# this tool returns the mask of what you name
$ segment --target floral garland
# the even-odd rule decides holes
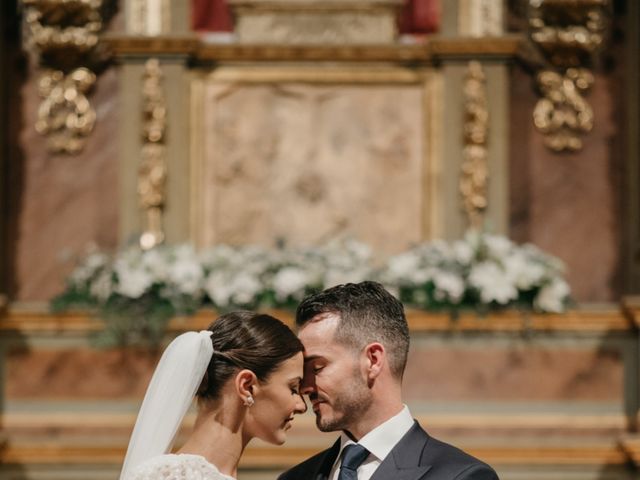
[[[191,314],[205,306],[219,310],[275,308],[293,309],[308,294],[337,284],[370,279],[380,281],[408,306],[428,310],[456,310],[468,308],[483,311],[499,308],[516,307],[543,312],[563,312],[569,299],[569,288],[563,277],[562,262],[530,244],[519,246],[504,237],[471,231],[461,240],[450,243],[438,241],[421,244],[378,265],[369,246],[350,239],[333,241],[322,247],[268,249],[256,246],[235,247],[220,245],[198,252],[190,245],[162,246],[146,251],[131,246],[112,256],[100,251],[90,252],[69,276],[65,291],[51,302],[54,312],[78,307],[91,309],[106,322],[98,340],[105,346],[138,343],[158,343],[170,318],[178,314]]]

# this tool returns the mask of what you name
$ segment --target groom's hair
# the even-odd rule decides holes
[[[299,305],[296,312],[296,323],[299,328],[311,321],[321,319],[323,315],[332,314],[339,316],[340,320],[335,333],[335,341],[358,351],[369,343],[380,342],[388,352],[391,373],[398,379],[402,378],[406,364],[409,346],[409,331],[402,303],[387,291],[381,284],[371,281],[365,281],[357,284],[350,283],[336,286],[306,297]]]

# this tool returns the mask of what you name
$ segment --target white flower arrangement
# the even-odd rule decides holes
[[[563,312],[568,304],[570,289],[563,277],[564,269],[562,262],[530,244],[519,246],[504,237],[470,231],[462,239],[449,244],[439,241],[423,244],[389,259],[381,271],[380,281],[391,288],[407,304],[429,309],[445,308],[458,310],[465,308],[484,310],[495,308],[518,307],[541,312]]]
[[[67,279],[67,289],[51,303],[58,311],[80,306],[95,309],[107,323],[102,342],[108,344],[136,343],[145,339],[154,342],[160,338],[169,319],[176,314],[188,314],[207,306],[223,311],[240,308],[293,308],[308,294],[334,285],[371,279],[379,281],[399,296],[407,305],[428,310],[473,308],[477,310],[516,306],[543,312],[562,312],[567,304],[570,289],[563,278],[563,266],[559,260],[544,253],[532,245],[517,246],[504,237],[469,231],[463,239],[452,243],[434,240],[387,259],[382,265],[374,263],[375,256],[368,246],[350,239],[335,240],[321,247],[268,249],[256,246],[233,247],[221,245],[198,252],[190,245],[162,246],[146,251],[136,247],[129,247],[112,256],[99,251],[88,254]]]

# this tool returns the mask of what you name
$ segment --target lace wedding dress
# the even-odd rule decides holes
[[[236,480],[223,474],[203,457],[198,455],[184,454],[166,454],[152,458],[135,468],[126,478],[126,480]]]

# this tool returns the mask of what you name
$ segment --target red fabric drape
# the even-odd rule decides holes
[[[401,33],[416,34],[423,34],[437,32],[440,27],[440,6],[441,0],[406,0],[405,5],[401,13],[399,20],[399,29]]]
[[[227,32],[233,31],[233,23],[230,10],[225,0],[192,0],[192,29],[196,31]]]
[[[399,19],[399,29],[401,33],[418,34],[424,34],[438,31],[440,22],[440,0],[406,0]],[[192,29],[198,31],[229,32],[233,30],[233,22],[230,10],[225,0],[192,0]]]

